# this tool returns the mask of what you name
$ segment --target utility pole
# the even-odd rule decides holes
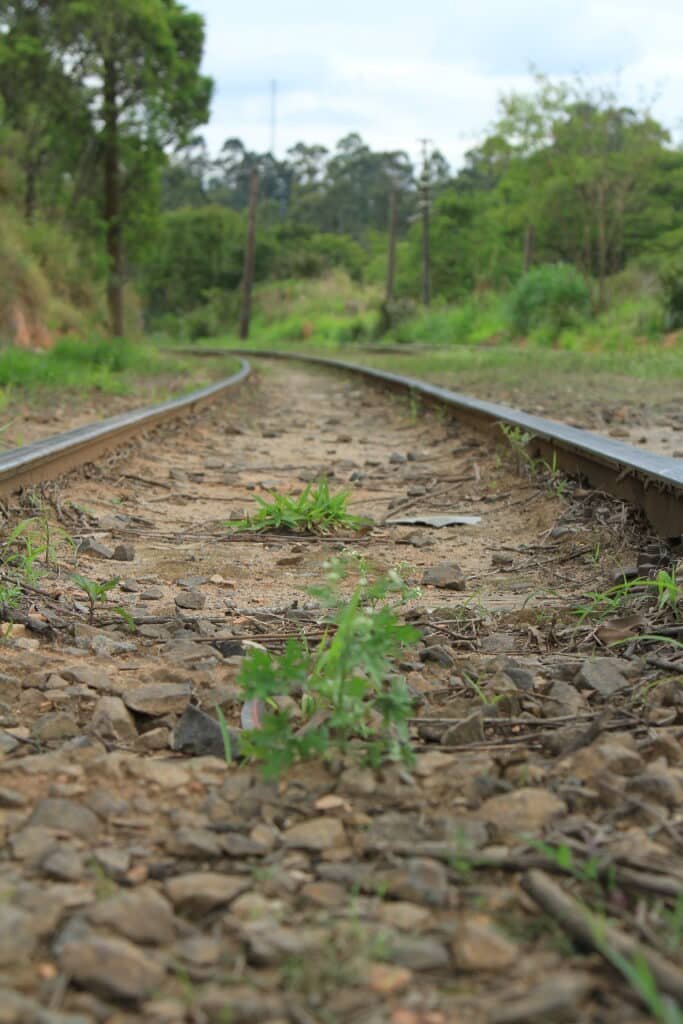
[[[423,162],[423,166],[420,181],[420,204],[422,224],[422,303],[426,306],[430,306],[431,296],[430,238],[430,209],[431,199],[429,159],[429,139],[421,139]]]
[[[251,314],[251,300],[254,272],[256,217],[258,198],[259,174],[257,167],[251,169],[247,233],[244,260],[240,322],[239,329],[239,337],[243,340],[248,339]]]
[[[389,224],[389,244],[386,289],[385,303],[388,308],[393,299],[394,291],[396,256],[397,230],[398,228],[398,188],[394,185],[391,192],[390,201]]]
[[[275,159],[276,136],[277,114],[277,81],[272,79],[271,83],[270,100],[271,98],[270,112],[270,156]]]

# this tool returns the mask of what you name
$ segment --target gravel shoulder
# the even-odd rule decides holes
[[[56,555],[24,596],[16,624],[0,646],[0,1022],[30,1024],[500,1024],[571,1021],[583,1024],[640,1024],[654,1018],[605,955],[606,945],[638,964],[636,941],[651,959],[660,998],[683,1001],[681,934],[683,763],[683,666],[675,648],[604,645],[627,627],[618,615],[579,626],[573,610],[634,565],[646,573],[671,559],[622,506],[595,492],[519,476],[511,451],[457,423],[333,374],[280,365],[264,367],[225,401],[19,500],[6,509],[6,527],[30,516],[49,524]],[[308,592],[333,554],[356,549],[382,573],[397,566],[421,590],[402,610],[422,635],[398,666],[413,697],[414,770],[390,763],[375,771],[360,763],[357,749],[296,765],[275,782],[264,780],[259,766],[224,760],[216,708],[239,730],[243,699],[237,678],[251,645],[280,652],[288,637],[305,634],[314,646],[324,630],[324,612]],[[234,533],[229,524],[273,490],[295,492],[321,477],[350,491],[350,510],[373,518],[371,531],[325,537]],[[100,583],[119,578],[92,618],[73,571]],[[479,523],[459,526],[393,525],[391,519],[437,514],[479,517]],[[600,932],[579,929],[587,907]],[[641,613],[664,629],[650,602]],[[136,621],[131,633],[116,607]],[[603,931],[609,921],[628,939]]]

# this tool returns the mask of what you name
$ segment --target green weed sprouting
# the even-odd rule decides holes
[[[260,509],[253,515],[237,521],[228,521],[226,525],[237,531],[285,530],[293,532],[303,532],[328,533],[338,529],[362,530],[372,525],[370,519],[350,514],[347,510],[349,492],[345,490],[332,495],[327,481],[323,479],[314,487],[309,483],[297,498],[275,491],[269,492],[270,500],[255,497]]]
[[[535,437],[533,433],[524,430],[520,427],[503,422],[499,422],[498,426],[505,437],[514,454],[518,472],[526,471],[529,476],[544,481],[552,492],[559,498],[567,498],[568,488],[568,480],[559,468],[557,460],[557,453],[553,452],[552,460],[549,462],[545,459],[533,457],[527,448]]]
[[[101,583],[87,578],[77,573],[72,573],[70,578],[87,597],[89,605],[89,623],[94,625],[96,606],[107,604],[107,594],[119,584],[121,578],[115,577]],[[135,631],[135,621],[128,611],[119,606],[112,607],[108,606],[108,610],[120,617],[126,624],[131,631]]]
[[[582,623],[587,618],[603,619],[621,612],[628,599],[636,593],[656,593],[656,605],[659,612],[670,611],[677,621],[683,616],[683,583],[679,582],[674,574],[662,569],[657,574],[655,578],[641,577],[631,580],[625,580],[603,591],[587,593],[588,603],[576,608],[574,612]]]
[[[404,679],[396,673],[395,662],[404,647],[417,641],[419,632],[399,620],[396,609],[415,592],[406,585],[397,570],[370,581],[364,562],[355,560],[361,571],[361,579],[348,601],[338,587],[347,574],[350,558],[332,559],[324,584],[309,591],[328,609],[329,632],[314,653],[303,640],[289,640],[281,656],[254,649],[245,660],[237,680],[245,701],[260,700],[266,707],[260,728],[246,731],[241,736],[241,754],[262,764],[265,777],[276,778],[293,763],[347,748],[352,740],[359,740],[364,762],[376,768],[386,759],[412,764],[408,725],[413,702]],[[274,697],[302,693],[303,725],[294,721],[289,708],[273,709]]]

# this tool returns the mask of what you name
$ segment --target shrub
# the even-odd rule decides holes
[[[666,267],[661,274],[667,323],[668,329],[675,330],[683,327],[683,260],[679,259]]]
[[[574,326],[589,318],[592,307],[591,291],[588,284],[576,268],[567,264],[549,264],[533,269],[520,279],[510,294],[508,320],[511,331],[516,334],[525,334],[536,331],[553,341],[564,328]]]

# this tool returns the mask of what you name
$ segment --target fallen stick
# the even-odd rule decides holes
[[[544,910],[562,925],[574,938],[598,951],[612,966],[616,966],[610,953],[623,957],[641,959],[646,963],[660,989],[665,993],[683,1002],[683,971],[659,953],[642,944],[616,927],[600,919],[568,894],[544,872],[538,869],[532,869],[522,878],[521,885],[525,892]]]

